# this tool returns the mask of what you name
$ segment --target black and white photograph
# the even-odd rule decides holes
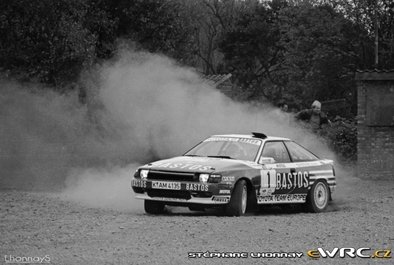
[[[214,264],[393,264],[394,226],[394,1],[390,0],[0,0],[0,264],[130,264],[135,265]]]

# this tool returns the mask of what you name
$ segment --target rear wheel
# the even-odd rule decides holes
[[[146,213],[151,214],[159,214],[164,212],[165,203],[157,201],[145,200],[144,203],[144,208]]]
[[[245,214],[246,212],[248,197],[246,181],[244,180],[240,180],[236,185],[232,194],[230,201],[226,206],[226,214],[230,216],[241,216]]]
[[[327,208],[329,199],[330,197],[329,189],[326,183],[326,182],[320,180],[320,181],[315,182],[310,191],[309,192],[306,203],[307,209],[311,212],[316,212],[314,213],[322,212]]]

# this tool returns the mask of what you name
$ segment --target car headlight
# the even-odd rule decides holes
[[[140,175],[141,179],[147,179],[149,171],[150,170],[145,169],[141,169],[143,170],[140,170]]]
[[[207,182],[209,178],[209,174],[200,174],[199,177],[199,181],[203,183],[207,183]]]

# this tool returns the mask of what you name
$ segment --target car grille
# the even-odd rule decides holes
[[[148,174],[147,178],[151,180],[161,180],[180,181],[191,181],[191,182],[195,181],[199,181],[198,176],[198,175],[194,173],[178,172],[157,171],[156,171],[150,171]]]
[[[166,190],[148,190],[147,192],[148,196],[153,197],[159,197],[174,198],[185,199],[187,200],[191,198],[190,192],[188,191],[184,191]]]

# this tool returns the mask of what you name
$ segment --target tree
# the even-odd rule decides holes
[[[278,88],[282,85],[272,74],[279,70],[283,52],[283,48],[280,43],[280,38],[281,34],[277,22],[277,18],[279,11],[287,5],[285,1],[274,1],[269,5],[259,4],[255,9],[250,12],[242,14],[236,22],[235,26],[231,31],[227,32],[220,45],[220,47],[225,56],[225,60],[227,67],[234,75],[238,84],[245,88],[251,88],[257,96],[261,93],[268,99],[274,98],[264,87],[269,86]]]
[[[83,65],[92,61],[94,56],[96,36],[83,26],[83,21],[88,10],[88,2],[76,0],[59,0],[55,1],[49,0],[3,0],[0,5],[0,33],[2,36],[0,44],[0,67],[15,73],[20,73],[29,78],[33,77],[37,78],[41,81],[57,85],[77,76]]]
[[[360,61],[358,65],[360,69],[377,68],[381,68],[390,69],[394,67],[394,2],[390,0],[332,0],[331,3],[336,10],[343,13],[345,17],[352,21],[359,29],[359,43],[363,44],[359,47],[362,48],[359,52],[359,57]],[[374,47],[378,48],[378,63],[377,65],[374,59],[375,55]],[[376,40],[377,42],[375,47],[374,41]]]
[[[160,0],[120,0],[114,1],[100,0],[5,0],[0,3],[0,33],[2,37],[0,43],[0,68],[7,70],[24,78],[34,79],[60,87],[64,84],[77,79],[80,71],[98,60],[110,58],[116,49],[118,37],[133,41],[141,47],[150,51],[164,53],[181,61],[188,56],[190,40],[188,34],[189,30],[184,26],[179,14],[180,10],[176,2]]]
[[[187,57],[188,48],[190,44],[189,29],[183,22],[180,15],[181,11],[180,6],[176,1],[154,0],[116,0],[114,1],[106,0],[105,9],[112,21],[116,21],[114,33],[115,37],[134,41],[136,45],[151,52],[160,52],[168,55],[180,61]]]
[[[286,76],[287,87],[294,90],[292,93],[299,95],[306,107],[315,99],[325,100],[339,98],[344,98],[353,99],[355,92],[355,85],[353,81],[353,74],[356,69],[357,55],[357,45],[354,38],[355,34],[354,25],[331,7],[326,5],[321,6],[303,5],[285,9],[281,12],[280,24],[282,35],[281,42],[285,50],[284,57],[282,64],[283,71],[282,76]]]
[[[221,46],[224,53],[227,65],[232,71],[239,82],[244,87],[253,87],[254,97],[263,96],[274,102],[284,98],[291,104],[300,107],[306,107],[315,99],[324,100],[340,98],[345,98],[354,103],[355,87],[353,79],[353,74],[357,67],[359,58],[358,53],[359,49],[358,42],[360,31],[353,22],[329,5],[320,5],[306,1],[294,4],[284,1],[272,1],[260,4],[254,13],[242,16],[237,22],[235,30],[226,34]]]

